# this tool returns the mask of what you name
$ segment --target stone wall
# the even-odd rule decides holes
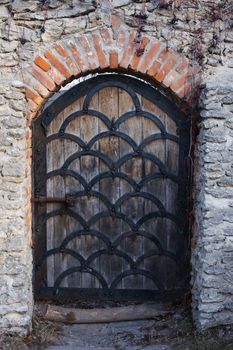
[[[103,28],[109,28],[114,36],[134,30],[136,34],[135,50],[141,49],[141,39],[144,34],[159,41],[163,45],[200,66],[202,74],[200,118],[193,118],[193,127],[198,123],[199,133],[195,147],[196,157],[194,168],[195,181],[194,200],[195,223],[193,231],[192,254],[193,311],[197,325],[204,328],[218,324],[233,322],[233,306],[232,267],[233,246],[231,231],[233,224],[231,217],[232,207],[232,133],[233,89],[231,85],[233,74],[233,59],[232,2],[199,0],[179,1],[153,0],[149,1],[115,0],[89,1],[63,0],[1,0],[0,5],[0,181],[0,257],[1,264],[0,275],[0,331],[25,333],[31,328],[32,298],[31,209],[30,203],[31,193],[31,118],[36,115],[38,107],[59,88],[59,83],[47,93],[43,88],[43,83],[39,91],[35,111],[31,113],[35,107],[30,96],[25,97],[25,85],[33,90],[38,81],[31,76],[28,82],[28,73],[36,57],[52,47],[58,42],[77,39],[82,34],[87,35]],[[197,95],[196,74],[185,76],[183,95],[179,98],[177,93],[158,81],[159,86],[184,109],[188,106],[179,99]],[[193,114],[198,114],[198,107],[192,99],[191,109]],[[177,77],[172,76],[170,86]],[[62,84],[66,83],[71,78],[63,80]],[[53,72],[58,73],[54,67]]]
[[[196,214],[196,226],[194,239],[195,245],[193,252],[193,304],[194,316],[199,326],[203,327],[229,323],[233,323],[233,285],[232,281],[233,273],[232,269],[233,255],[233,204],[232,200],[233,188],[233,103],[233,72],[231,68],[222,67],[217,69],[213,78],[203,83],[203,87],[200,104],[201,108],[201,119],[199,125],[200,132],[197,139],[196,156],[196,184],[197,188],[195,204]]]

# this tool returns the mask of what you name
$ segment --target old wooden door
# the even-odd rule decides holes
[[[188,255],[187,195],[188,185],[187,158],[189,147],[189,126],[186,117],[156,89],[141,80],[117,74],[108,74],[89,79],[72,88],[48,107],[33,124],[34,204],[35,293],[41,297],[57,298],[148,299],[173,299],[183,295],[187,286],[188,274]]]

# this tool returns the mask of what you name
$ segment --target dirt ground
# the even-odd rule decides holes
[[[233,326],[226,326],[214,328],[201,333],[196,330],[193,324],[189,310],[180,310],[172,310],[167,316],[160,316],[152,320],[121,322],[108,324],[84,325],[65,325],[44,320],[42,315],[37,312],[34,313],[33,320],[33,330],[31,334],[26,337],[22,338],[10,335],[0,336],[0,350],[20,350],[71,349],[68,345],[83,349],[88,349],[83,345],[86,344],[92,349],[96,349],[97,345],[106,350],[105,343],[113,349],[123,350],[126,349],[143,349],[147,346],[152,345],[164,346],[165,349],[180,350],[233,350]]]

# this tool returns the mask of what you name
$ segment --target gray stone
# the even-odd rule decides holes
[[[29,188],[31,171],[26,146],[26,118],[28,111],[24,94],[24,79],[34,58],[53,46],[58,41],[74,40],[81,32],[86,35],[96,29],[105,28],[112,29],[112,14],[117,15],[120,23],[113,33],[122,27],[126,34],[134,27],[137,37],[148,34],[176,52],[191,59],[197,60],[204,55],[201,65],[202,77],[200,105],[194,112],[200,117],[192,120],[194,133],[198,127],[194,162],[191,167],[194,171],[194,186],[192,192],[194,206],[195,222],[193,231],[194,241],[192,252],[192,281],[193,311],[196,324],[202,328],[233,322],[232,250],[233,224],[233,167],[233,45],[232,20],[220,19],[214,23],[216,32],[221,34],[213,48],[213,23],[207,15],[213,10],[211,1],[198,0],[196,8],[188,1],[180,2],[180,9],[172,8],[170,1],[155,1],[105,0],[101,1],[57,0],[42,1],[38,0],[1,0],[0,5],[0,258],[2,263],[0,271],[0,331],[9,331],[24,334],[30,329],[32,302],[32,260],[28,242],[31,231],[26,233],[26,209],[29,200],[26,192]],[[110,329],[101,327],[101,331],[106,335]],[[203,28],[203,33],[198,34],[198,28]],[[102,343],[101,349],[110,345]],[[91,40],[91,50],[95,50]],[[115,49],[115,43],[109,49]],[[80,344],[82,349],[87,345]],[[145,51],[150,49],[149,43]]]

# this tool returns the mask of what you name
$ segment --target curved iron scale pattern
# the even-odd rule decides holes
[[[46,184],[48,180],[60,176],[64,178],[71,177],[81,185],[81,190],[69,194],[63,199],[64,203],[60,208],[47,213],[46,206],[46,198],[44,203],[35,203],[36,216],[35,225],[36,236],[40,237],[46,229],[46,222],[51,218],[63,215],[69,216],[77,222],[81,228],[68,233],[58,247],[48,250],[43,247],[37,256],[35,268],[40,280],[37,290],[38,294],[51,289],[53,293],[49,296],[57,295],[65,289],[60,287],[64,279],[75,273],[88,273],[98,280],[100,288],[104,291],[103,295],[117,299],[116,291],[123,279],[129,276],[140,275],[151,280],[154,285],[154,290],[161,295],[167,292],[163,282],[155,266],[153,271],[149,270],[142,266],[145,260],[152,257],[167,257],[177,267],[178,273],[177,287],[185,274],[187,253],[183,252],[179,255],[164,248],[160,238],[143,227],[145,223],[156,218],[170,220],[175,226],[178,239],[187,240],[187,223],[184,219],[184,215],[176,215],[167,211],[160,199],[156,197],[156,193],[146,192],[146,185],[151,181],[158,179],[167,179],[178,186],[178,193],[181,199],[181,207],[185,212],[186,194],[186,173],[182,169],[185,159],[185,142],[181,138],[184,132],[177,136],[166,131],[166,127],[158,116],[142,108],[138,94],[138,88],[134,89],[133,79],[128,78],[131,84],[126,84],[124,79],[114,77],[110,80],[104,81],[100,77],[93,80],[93,88],[89,89],[84,99],[82,108],[68,115],[62,123],[58,132],[47,136],[43,136],[42,148],[38,153],[38,145],[34,146],[35,152],[35,162],[42,170],[42,176],[35,176],[35,190],[37,197],[46,195]],[[134,109],[123,114],[113,121],[107,115],[90,107],[90,103],[94,95],[106,87],[114,87],[126,91],[132,99],[134,105]],[[52,141],[68,139],[78,145],[79,150],[69,156],[60,168],[47,172],[41,157],[46,154],[46,148]],[[171,172],[158,156],[145,150],[146,146],[157,140],[169,140],[177,144],[180,150],[178,175]],[[99,133],[86,142],[80,137],[66,131],[70,124],[84,115],[97,118],[105,125],[108,130]],[[160,131],[145,137],[139,145],[126,133],[118,129],[126,120],[140,116],[153,123]],[[65,270],[56,277],[52,288],[48,288],[46,276],[46,260],[57,253],[63,256],[70,256],[78,263]],[[113,255],[124,260],[126,269],[112,278],[111,284],[93,265],[97,259],[105,255]],[[88,181],[81,173],[70,168],[73,162],[86,156],[91,156],[97,158],[107,166],[108,170],[99,173]],[[138,182],[122,170],[125,163],[135,158],[139,158],[153,162],[159,171],[146,175]],[[112,203],[106,194],[96,190],[96,184],[105,179],[118,179],[125,180],[132,190],[124,194]],[[131,149],[129,153],[120,157],[115,161],[107,154],[93,147],[100,141],[110,137],[115,137],[126,142]],[[122,209],[122,205],[133,198],[138,198],[151,202],[157,209],[147,213],[135,221]],[[82,252],[69,248],[69,242],[84,236],[91,236],[101,241],[104,246],[86,258],[82,257]],[[73,209],[76,202],[83,198],[88,200],[93,197],[100,201],[105,208],[87,220]],[[121,232],[112,240],[107,234],[95,228],[101,218],[117,218],[126,224],[129,231]],[[123,241],[134,236],[151,241],[151,248],[136,258],[121,249]],[[39,121],[46,131],[49,123],[56,117],[56,113],[45,112]],[[128,297],[137,296],[141,293],[137,290],[135,294],[128,293]],[[181,129],[181,124],[178,120],[177,125]]]

